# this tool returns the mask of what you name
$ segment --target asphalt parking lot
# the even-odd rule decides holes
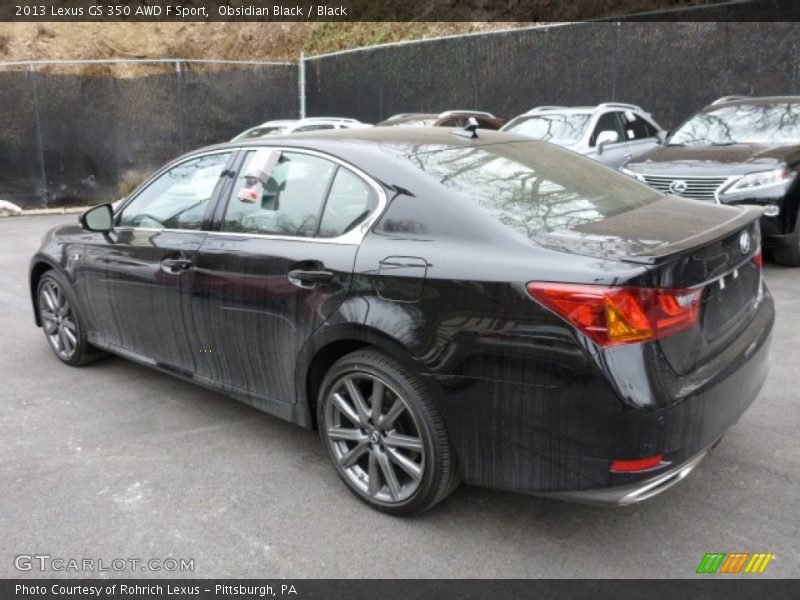
[[[52,355],[40,330],[34,326],[27,285],[27,264],[45,230],[57,224],[76,220],[76,215],[0,219],[0,485],[0,577],[42,576],[37,570],[21,573],[14,566],[15,555],[42,554],[66,558],[194,558],[194,571],[169,576],[289,578],[334,577],[634,577],[691,577],[706,552],[768,552],[776,555],[762,577],[800,577],[800,410],[797,385],[800,344],[800,271],[766,265],[766,278],[779,306],[769,380],[752,408],[687,480],[651,501],[628,508],[599,508],[462,486],[450,499],[422,517],[400,520],[369,510],[350,494],[327,463],[316,434],[296,427],[220,395],[115,357],[86,368],[66,368]],[[162,573],[127,571],[113,575],[153,577]]]

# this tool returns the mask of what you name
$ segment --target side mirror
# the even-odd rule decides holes
[[[87,231],[107,233],[111,231],[113,227],[113,210],[111,204],[101,204],[86,211],[80,216],[79,221],[83,229]]]
[[[667,131],[661,131],[657,132],[656,137],[658,141],[658,143],[663,145],[666,141],[668,136],[669,136],[669,132]]]
[[[604,146],[610,143],[615,143],[619,141],[619,135],[617,132],[606,130],[599,133],[596,139],[596,150],[598,155],[603,154]]]

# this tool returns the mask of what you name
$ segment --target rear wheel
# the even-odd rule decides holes
[[[85,324],[80,315],[68,284],[63,276],[52,270],[43,275],[38,285],[37,296],[39,315],[46,338],[54,354],[64,363],[73,366],[79,366],[91,363],[105,356],[104,352],[90,345],[86,338]]]
[[[413,374],[387,356],[377,351],[363,350],[346,356],[333,365],[324,378],[317,407],[318,423],[323,443],[340,477],[357,497],[372,507],[391,514],[410,514],[427,510],[445,498],[458,485],[454,454],[443,422],[426,389]]]

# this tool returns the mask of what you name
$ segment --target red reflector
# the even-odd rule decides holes
[[[611,462],[610,471],[619,472],[634,472],[647,470],[660,465],[663,461],[663,455],[658,455],[650,457],[634,460],[615,460]]]
[[[763,268],[763,257],[761,252],[760,251],[752,257],[752,261],[755,266],[759,268]]]
[[[581,331],[601,346],[606,347],[618,344],[649,341],[689,329],[697,323],[703,288],[683,289],[670,289],[603,286],[572,284],[531,282],[527,284],[527,291],[534,298],[574,325]]]

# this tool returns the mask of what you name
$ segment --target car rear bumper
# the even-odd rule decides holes
[[[774,322],[774,302],[766,289],[759,307],[746,329],[718,356],[688,377],[676,376],[656,347],[645,345],[613,356],[603,353],[581,365],[578,354],[550,346],[547,353],[554,358],[562,353],[568,369],[549,363],[539,365],[533,360],[515,363],[515,371],[524,373],[530,383],[479,379],[452,381],[445,385],[444,414],[466,484],[601,503],[630,504],[664,491],[688,475],[716,441],[739,420],[758,395],[769,371],[769,350]],[[639,472],[613,472],[610,467],[613,460],[633,460],[662,455],[662,466]]]
[[[651,498],[667,490],[688,476],[697,466],[707,454],[709,450],[704,450],[682,463],[656,476],[631,484],[613,487],[578,491],[543,494],[545,496],[588,504],[605,505],[616,505],[623,506],[637,503]]]

